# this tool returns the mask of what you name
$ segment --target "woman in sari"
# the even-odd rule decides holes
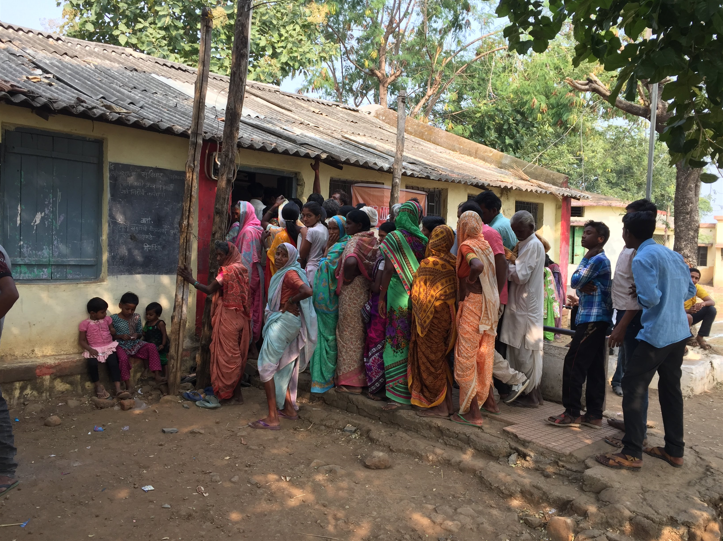
[[[386,340],[384,354],[386,395],[391,400],[384,409],[392,410],[412,402],[407,380],[407,362],[411,332],[411,312],[408,305],[412,286],[413,276],[424,257],[427,239],[418,227],[422,213],[421,205],[415,201],[409,201],[401,205],[395,219],[396,230],[386,236],[380,248],[385,257],[385,264],[379,301],[379,311],[381,316],[387,318]]]
[[[456,337],[455,324],[455,305],[457,298],[457,279],[455,267],[456,261],[450,252],[454,243],[455,235],[451,228],[445,225],[439,225],[433,229],[426,250],[426,256],[415,274],[411,293],[412,313],[412,332],[409,350],[408,379],[412,404],[428,410],[418,412],[419,416],[448,418],[453,412],[452,395],[452,376],[448,361],[449,354],[454,346]]]
[[[241,255],[241,259],[248,271],[250,291],[250,309],[252,321],[252,332],[253,342],[258,342],[261,337],[261,330],[263,326],[263,306],[264,298],[261,278],[264,272],[262,264],[263,248],[262,238],[263,232],[260,222],[256,216],[254,207],[250,202],[239,201],[235,208],[235,216],[236,220],[227,236],[227,240],[234,243]]]
[[[333,215],[327,222],[328,236],[327,244],[324,253],[324,258],[328,255],[334,245],[346,236],[345,223],[345,217]],[[321,262],[319,267],[321,269]]]
[[[328,229],[322,219],[322,208],[318,203],[312,202],[307,202],[303,207],[301,215],[302,220],[305,226],[297,242],[301,267],[305,269],[309,283],[313,284],[315,275],[326,248],[329,235]]]
[[[220,400],[239,404],[243,403],[240,382],[245,371],[250,339],[249,289],[248,272],[235,245],[227,241],[215,241],[215,248],[219,269],[216,278],[208,285],[201,284],[195,280],[190,270],[186,267],[178,268],[178,274],[198,290],[208,295],[213,295],[212,313],[212,335],[210,347],[211,356],[210,365],[211,380],[215,396]]]
[[[313,303],[317,314],[318,330],[318,341],[311,361],[312,393],[323,393],[334,387],[334,380],[337,364],[337,344],[336,333],[338,317],[339,303],[337,292],[337,285],[336,270],[349,238],[346,234],[345,219],[340,216],[333,216],[329,222],[330,232],[337,231],[337,242],[331,247],[327,249],[327,254],[321,261],[315,276],[315,281],[313,285]]]
[[[277,268],[275,264],[275,254],[278,247],[282,244],[287,243],[296,248],[300,230],[297,221],[299,217],[299,207],[295,204],[291,202],[285,202],[280,212],[282,221],[279,228],[273,231],[267,226],[267,230],[273,235],[273,239],[267,253],[267,258],[265,270],[265,291],[268,291],[271,279],[276,272]],[[263,216],[262,225],[268,224],[267,220],[268,216],[274,212],[274,207]]]
[[[336,376],[337,392],[346,392],[359,395],[367,384],[364,360],[364,351],[366,332],[362,311],[369,297],[373,269],[378,253],[378,241],[371,228],[368,214],[360,210],[353,210],[346,217],[346,230],[351,239],[347,243],[336,271],[337,283],[337,293],[339,297],[339,313],[336,331],[338,354]]]
[[[383,253],[379,251],[372,272],[373,281],[370,290],[371,294],[361,313],[366,324],[367,334],[364,349],[364,360],[368,389],[368,397],[373,400],[378,401],[384,400],[379,391],[384,391],[385,386],[383,353],[386,339],[386,318],[381,316],[379,312],[379,299],[385,259]],[[395,230],[395,225],[391,222],[383,222],[379,228],[379,243],[383,241],[388,234]]]
[[[457,316],[457,327],[458,337],[455,349],[455,379],[460,386],[459,411],[450,418],[454,422],[474,426],[482,426],[481,407],[494,398],[491,391],[496,330],[499,316],[499,298],[493,250],[483,236],[483,222],[476,212],[468,211],[463,213],[458,223],[458,235],[459,247],[456,264],[459,281],[459,306]],[[493,402],[486,409],[495,412],[496,406]]]
[[[272,278],[269,290],[269,298],[266,310],[266,322],[263,329],[264,342],[258,360],[258,367],[260,378],[264,385],[268,407],[268,416],[249,424],[251,428],[277,430],[281,429],[279,417],[291,420],[298,420],[296,401],[299,373],[306,368],[315,348],[317,332],[317,321],[311,298],[312,290],[308,284],[306,274],[297,261],[298,253],[295,247],[287,242],[276,248],[275,261],[277,271]]]
[[[560,305],[557,299],[557,293],[555,287],[555,281],[551,270],[547,267],[544,268],[544,295],[543,318],[543,326],[556,327],[556,323],[560,316]],[[553,331],[544,331],[544,340],[549,341],[554,341],[555,335]]]

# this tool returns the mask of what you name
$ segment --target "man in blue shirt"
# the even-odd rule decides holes
[[[626,431],[622,441],[624,449],[619,453],[597,456],[597,461],[611,468],[639,471],[642,466],[642,453],[661,459],[675,467],[683,466],[684,444],[683,399],[680,386],[681,370],[686,341],[691,336],[683,303],[697,292],[688,269],[681,255],[657,243],[652,239],[656,224],[656,215],[651,212],[632,212],[623,217],[623,239],[627,247],[638,250],[631,264],[638,302],[642,309],[642,328],[637,336],[639,343],[632,356],[628,361],[623,379],[623,409]],[[658,392],[665,433],[665,447],[642,448],[645,435],[646,417],[643,407],[650,383],[657,371],[659,377]]]
[[[503,216],[500,211],[501,207],[501,201],[499,197],[491,191],[484,191],[476,196],[475,201],[482,209],[482,216],[483,222],[499,232],[502,238],[504,247],[512,251],[517,244],[518,240],[510,224],[510,220]]]
[[[562,381],[562,399],[565,410],[561,415],[548,418],[548,423],[558,427],[577,427],[581,424],[601,429],[606,386],[605,367],[607,352],[605,341],[607,330],[611,323],[613,310],[611,295],[612,283],[610,262],[604,252],[604,246],[610,235],[609,228],[602,222],[588,221],[584,227],[581,244],[588,250],[571,278],[571,286],[578,291],[579,305],[576,321],[576,330],[564,362]],[[586,381],[586,414],[581,416],[582,388]]]

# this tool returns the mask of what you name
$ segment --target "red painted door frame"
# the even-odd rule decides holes
[[[202,152],[202,160],[199,177],[198,208],[198,240],[197,263],[197,279],[200,283],[207,284],[208,280],[210,247],[216,192],[216,181],[206,175],[206,167],[209,157],[220,147],[219,143],[206,141],[203,145]],[[206,295],[198,290],[196,296],[196,334],[200,336]]]

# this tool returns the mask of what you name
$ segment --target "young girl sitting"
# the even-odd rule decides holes
[[[104,363],[108,368],[110,377],[114,384],[116,397],[120,399],[130,398],[130,394],[121,390],[121,375],[117,353],[118,342],[114,341],[111,332],[111,317],[107,316],[108,304],[103,299],[95,297],[87,303],[88,319],[82,321],[79,325],[79,345],[84,349],[83,356],[88,359],[88,368],[89,376],[95,387],[96,396],[101,399],[111,398],[109,394],[99,380],[99,374],[98,363]]]
[[[158,352],[165,376],[167,361],[167,356],[169,349],[169,340],[166,329],[166,325],[164,321],[160,319],[162,312],[162,306],[156,302],[148,304],[145,311],[146,315],[146,323],[142,330],[144,340],[156,346]]]
[[[119,346],[117,350],[122,379],[126,383],[130,378],[131,367],[129,357],[136,357],[148,361],[148,367],[154,374],[157,384],[164,383],[165,379],[161,375],[162,368],[158,350],[154,345],[141,340],[142,327],[140,315],[135,313],[139,300],[138,296],[128,291],[121,297],[119,305],[120,312],[111,316],[112,320],[111,334],[118,340]]]

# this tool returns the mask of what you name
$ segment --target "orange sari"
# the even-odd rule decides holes
[[[264,269],[265,286],[264,291],[268,293],[271,278],[277,271],[275,263],[275,254],[276,250],[281,244],[288,243],[295,247],[296,247],[296,239],[291,239],[285,228],[280,228],[278,232],[274,236],[273,241],[270,247],[267,251],[267,258],[266,265]]]
[[[469,411],[472,401],[476,397],[479,408],[487,400],[491,384],[494,361],[494,349],[497,323],[499,316],[499,294],[496,280],[494,254],[489,244],[484,238],[482,231],[483,224],[478,214],[469,210],[461,216],[458,225],[458,234],[459,248],[457,258],[457,276],[465,281],[470,274],[469,267],[462,269],[462,262],[477,258],[483,263],[484,269],[478,278],[482,287],[482,294],[470,293],[459,305],[457,316],[457,327],[458,337],[455,350],[455,378],[460,388],[459,413],[463,415]]]
[[[212,335],[210,347],[211,359],[210,364],[211,380],[215,396],[220,399],[231,399],[235,389],[244,373],[248,354],[250,335],[249,290],[248,271],[241,259],[241,255],[235,245],[229,242],[229,253],[221,264],[216,279],[223,287],[214,294],[211,314],[212,322]]]

